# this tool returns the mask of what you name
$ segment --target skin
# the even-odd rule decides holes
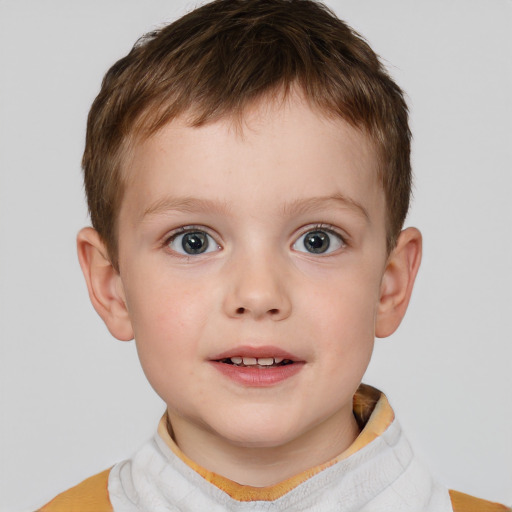
[[[186,455],[204,467],[240,483],[257,486],[269,486],[341,454],[359,434],[352,412],[352,399],[370,360],[375,337],[389,336],[398,326],[406,310],[421,257],[421,234],[413,227],[402,232],[392,254],[386,253],[385,196],[377,178],[377,156],[369,138],[340,119],[329,119],[308,106],[297,93],[283,102],[262,101],[246,112],[242,131],[228,117],[193,129],[184,118],[175,119],[151,138],[136,146],[126,169],[128,183],[119,216],[119,273],[113,268],[101,239],[92,228],[86,228],[78,235],[78,252],[93,304],[115,338],[123,340],[135,339],[141,364],[151,385],[167,404],[175,440]],[[272,385],[255,386],[234,381],[220,372],[211,361],[219,354],[270,345],[290,353],[303,364],[295,375]],[[208,251],[195,255],[179,254],[183,249],[178,229],[191,227],[210,236]],[[320,230],[331,239],[326,253],[309,253],[303,235]]]

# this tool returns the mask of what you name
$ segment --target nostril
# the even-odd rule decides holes
[[[242,316],[251,314],[254,311],[250,308],[242,307],[238,307],[235,311],[234,315],[238,316]],[[266,311],[266,315],[268,315],[274,317],[278,317],[281,313],[281,309],[277,308],[271,308]],[[259,316],[259,313],[256,312],[256,316]]]

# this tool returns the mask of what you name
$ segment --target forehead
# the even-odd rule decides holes
[[[330,195],[342,195],[369,212],[383,208],[384,195],[378,178],[379,174],[378,154],[373,142],[366,134],[339,118],[330,118],[311,106],[298,94],[291,94],[287,97],[261,100],[246,108],[240,118],[223,118],[195,128],[185,115],[171,121],[151,137],[134,145],[124,170],[127,185],[120,215],[128,204],[141,215],[159,200],[165,201],[167,197],[209,199],[251,213],[251,206],[259,206],[262,200],[270,210],[282,209],[283,203]]]

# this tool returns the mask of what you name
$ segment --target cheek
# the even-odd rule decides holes
[[[360,273],[342,272],[321,283],[308,294],[307,301],[310,306],[312,314],[317,318],[318,325],[330,326],[341,333],[353,332],[362,335],[369,332],[373,332],[373,325],[378,304],[379,292],[379,281],[373,276],[365,276]]]
[[[325,281],[310,294],[302,309],[308,308],[309,325],[313,327],[309,335],[317,341],[316,345],[318,349],[328,353],[338,365],[343,361],[350,361],[355,372],[366,367],[372,352],[375,334],[375,319],[378,302],[378,280],[376,276],[365,276],[363,272],[341,272],[334,277]]]
[[[149,266],[154,271],[141,272],[130,279],[130,285],[127,291],[127,302],[135,333],[142,337],[146,337],[146,333],[151,331],[155,334],[170,336],[174,333],[197,323],[201,323],[202,318],[207,311],[207,307],[205,303],[211,295],[211,290],[206,289],[205,282],[195,279],[188,279],[178,273],[172,273],[167,271],[157,272],[157,266]]]
[[[159,396],[169,405],[182,396],[184,381],[199,401],[201,388],[195,385],[199,380],[195,373],[198,367],[197,363],[201,358],[205,327],[208,323],[208,308],[204,301],[198,300],[196,290],[191,288],[160,285],[151,289],[147,288],[137,299],[132,311],[136,347],[142,368],[149,382]]]
[[[170,366],[181,365],[197,356],[198,348],[214,308],[212,293],[199,283],[191,282],[183,279],[167,277],[158,279],[142,276],[137,280],[133,280],[127,294],[127,300],[138,352],[144,369],[166,372]]]

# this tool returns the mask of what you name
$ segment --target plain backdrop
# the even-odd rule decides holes
[[[192,9],[196,4],[188,0],[43,0],[0,0],[0,510],[7,512],[31,511],[64,489],[130,455],[151,436],[165,407],[148,385],[139,366],[134,344],[114,341],[90,305],[75,254],[75,234],[88,221],[80,171],[87,111],[109,66],[128,52],[138,36]],[[416,225],[424,233],[424,258],[409,311],[399,331],[389,339],[377,341],[374,357],[365,380],[386,392],[410,440],[431,470],[449,487],[512,505],[512,337],[509,330],[512,313],[512,125],[512,2],[508,0],[329,0],[328,5],[366,37],[408,96],[414,140],[415,199],[407,225]]]

